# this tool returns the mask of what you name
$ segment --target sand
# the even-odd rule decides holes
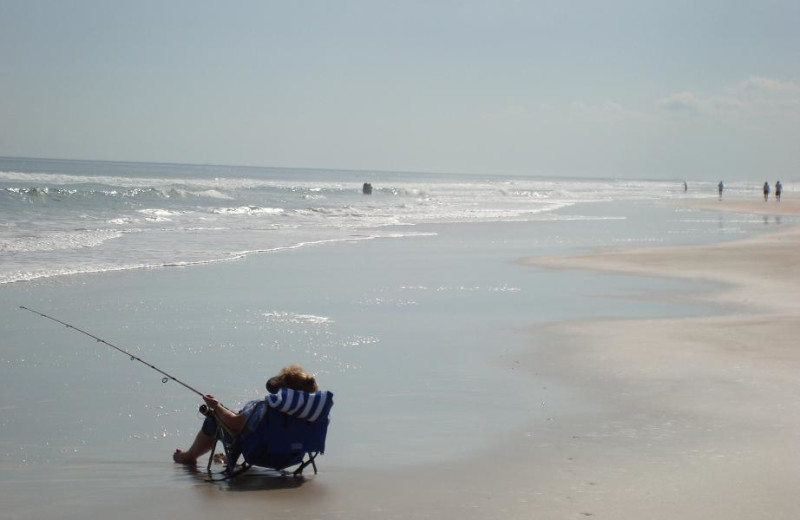
[[[502,443],[467,460],[406,472],[324,475],[327,506],[314,511],[322,517],[374,518],[631,519],[796,519],[800,513],[800,456],[795,448],[800,436],[800,354],[794,343],[800,332],[796,295],[799,288],[800,230],[788,227],[776,233],[711,246],[607,251],[569,257],[528,259],[524,262],[537,268],[586,269],[697,280],[698,291],[656,295],[652,298],[700,299],[714,306],[708,316],[671,319],[577,321],[551,324],[521,332],[530,336],[530,349],[506,363],[531,374],[531,391],[537,395],[547,418],[511,435]],[[720,205],[731,211],[750,211],[748,203]],[[294,511],[304,517],[310,511],[304,506]]]
[[[776,202],[772,196],[767,203],[762,200],[725,199],[720,200],[712,199],[701,199],[683,202],[682,206],[698,209],[717,211],[724,211],[764,215],[796,215],[800,214],[800,201],[793,199],[788,199],[784,197],[780,202]]]
[[[660,296],[700,299],[716,304],[723,315],[653,320],[605,320],[549,325],[556,341],[568,346],[559,357],[533,355],[528,362],[546,364],[557,374],[569,372],[598,399],[597,423],[585,422],[586,430],[575,435],[586,452],[589,437],[600,444],[587,458],[604,469],[604,477],[597,479],[605,497],[590,511],[602,518],[798,518],[800,501],[795,489],[800,480],[800,458],[795,447],[800,436],[800,348],[796,345],[800,332],[800,229],[791,228],[759,237],[708,246],[613,250],[567,257],[527,259],[528,264],[560,269],[581,269],[689,279],[697,282],[697,292]],[[709,201],[691,203],[692,207],[753,213],[793,215],[800,213],[799,205]],[[620,445],[615,464],[608,436],[614,436]]]
[[[602,271],[696,280],[702,282],[718,282],[726,287],[696,296],[720,303],[749,307],[747,312],[766,311],[781,313],[799,311],[800,299],[795,298],[800,280],[799,252],[800,228],[794,228],[775,233],[739,241],[727,242],[710,246],[688,246],[669,248],[614,249],[567,257],[536,258],[527,260],[529,264],[554,268],[588,269]],[[749,212],[753,208],[767,210],[751,203],[721,204],[695,202],[686,206]],[[800,205],[781,205],[782,215],[800,214]]]
[[[800,497],[795,489],[800,481],[800,456],[795,448],[800,430],[800,354],[794,343],[800,332],[798,301],[800,231],[792,228],[755,238],[701,247],[607,251],[572,257],[528,259],[536,268],[587,269],[694,279],[702,291],[652,297],[702,299],[714,304],[718,315],[654,320],[600,320],[553,324],[525,331],[531,338],[530,351],[506,362],[530,373],[533,392],[538,395],[548,418],[510,436],[505,442],[471,459],[404,472],[324,473],[299,489],[256,491],[229,503],[225,492],[212,503],[241,517],[254,516],[262,500],[276,508],[276,516],[291,518],[485,518],[732,519],[795,519],[800,513]],[[715,208],[750,212],[748,204],[720,203]],[[199,517],[209,510],[193,510]],[[202,495],[217,493],[204,489]]]
[[[538,408],[519,413],[542,418],[471,457],[449,463],[389,471],[353,471],[320,461],[320,475],[300,481],[255,475],[234,484],[209,485],[183,467],[163,461],[163,481],[153,481],[154,467],[128,466],[123,480],[114,461],[91,482],[71,479],[72,466],[53,468],[46,501],[30,504],[26,479],[6,479],[1,518],[217,518],[476,519],[796,519],[800,513],[800,455],[795,448],[800,436],[800,354],[794,343],[800,332],[798,313],[800,230],[786,226],[778,232],[749,239],[705,246],[600,251],[580,256],[525,259],[530,269],[579,269],[696,280],[696,291],[649,295],[645,297],[704,301],[710,306],[708,315],[666,319],[577,321],[551,324],[519,331],[531,339],[527,351],[497,360],[511,370],[527,371]],[[712,201],[692,204],[720,210],[755,212],[756,204]],[[781,203],[783,214],[800,214],[797,206]],[[482,428],[480,410],[476,410],[475,428]]]

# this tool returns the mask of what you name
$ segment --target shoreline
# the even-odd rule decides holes
[[[736,198],[719,200],[715,199],[708,199],[690,200],[679,202],[678,205],[682,207],[714,211],[734,212],[761,215],[788,215],[795,216],[800,215],[800,201],[793,199],[786,199],[785,196],[781,202],[776,202],[772,196],[769,201],[765,202],[761,200],[743,199]]]
[[[594,250],[586,253],[521,259],[519,264],[559,270],[572,269],[709,282],[718,284],[723,287],[694,297],[715,303],[740,307],[752,313],[755,308],[763,312],[800,312],[800,303],[794,296],[800,288],[800,268],[796,265],[800,248],[800,225],[791,225],[786,228],[751,237],[711,244],[656,247],[614,248]],[[735,203],[716,207],[717,211],[749,213],[753,203]],[[800,204],[786,205],[781,215],[800,216]],[[714,203],[699,203],[695,201],[680,204],[680,206],[701,209],[712,209]]]
[[[572,269],[711,282],[705,294],[698,289],[688,296],[726,307],[722,315],[658,319],[580,320],[548,324],[531,332],[550,339],[555,356],[533,347],[525,363],[558,374],[571,374],[597,407],[596,423],[579,418],[573,425],[575,439],[592,438],[603,449],[590,455],[610,473],[603,481],[611,504],[597,503],[594,513],[606,512],[609,518],[694,518],[715,519],[794,518],[800,501],[794,488],[800,479],[800,458],[794,449],[800,429],[800,386],[795,375],[800,368],[800,354],[794,342],[800,333],[800,306],[794,296],[800,288],[800,227],[796,226],[763,235],[712,245],[604,250],[584,254],[523,259],[520,263],[547,269]],[[713,201],[680,204],[693,208],[752,213],[760,209],[771,212],[778,205],[746,202],[720,203]],[[607,444],[615,445],[613,438],[628,445],[615,461]],[[799,215],[800,205],[781,203],[781,215]]]

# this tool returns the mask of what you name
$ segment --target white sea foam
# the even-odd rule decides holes
[[[114,218],[107,221],[109,224],[124,225],[128,225],[132,223],[133,221],[134,220],[129,217],[121,217],[117,218]]]
[[[158,222],[156,223],[172,222],[173,218],[182,214],[182,212],[178,211],[153,208],[139,209],[137,212],[143,215],[145,220],[149,222]]]
[[[221,199],[232,200],[235,198],[215,189],[203,190],[205,191],[194,192],[193,194],[199,197],[204,197]]]
[[[300,314],[289,312],[268,312],[262,314],[270,321],[282,323],[301,324],[324,325],[332,324],[334,322],[332,318],[325,316],[321,316],[309,314]]]
[[[365,345],[369,345],[379,343],[380,341],[379,339],[373,336],[352,336],[347,338],[340,342],[340,346],[347,347],[357,347]]]
[[[143,269],[148,269],[170,267],[185,267],[199,265],[203,265],[240,260],[241,256],[232,255],[221,258],[215,258],[191,261],[158,262],[148,263],[112,263],[99,261],[92,263],[85,262],[77,263],[65,263],[58,267],[54,267],[50,265],[32,266],[26,269],[8,269],[0,272],[0,285],[10,283],[62,276],[102,273]]]
[[[26,253],[47,251],[68,250],[97,247],[108,241],[122,236],[123,232],[115,230],[99,230],[51,231],[40,233],[33,236],[20,236],[9,238],[0,238],[0,253]]]
[[[281,208],[275,208],[251,206],[237,206],[239,207],[218,208],[212,209],[211,212],[215,214],[230,215],[275,215],[283,213],[285,211]]]
[[[138,212],[147,216],[156,217],[168,217],[180,215],[183,212],[172,210],[161,209],[155,208],[147,208],[143,209],[137,210]]]

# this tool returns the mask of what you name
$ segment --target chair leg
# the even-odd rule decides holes
[[[317,454],[316,453],[314,454],[309,454],[310,460],[309,460],[313,468],[314,472],[314,474],[317,474],[318,472],[315,462],[315,459]]]
[[[250,465],[244,465],[237,471],[236,464],[239,454],[233,450],[231,445],[225,440],[224,433],[220,427],[218,427],[209,456],[207,466],[207,473],[212,474],[211,467],[213,463],[217,445],[218,443],[222,443],[225,459],[225,469],[221,472],[226,476],[219,480],[224,480],[240,474],[249,469]]]
[[[217,440],[215,437],[215,440],[209,455],[207,466],[207,472],[211,474],[211,468],[215,453],[217,444]]]
[[[309,465],[313,466],[314,474],[317,474],[318,472],[315,462],[315,459],[318,453],[308,453],[308,460],[302,462],[300,465],[293,473],[296,476],[300,476],[305,468]]]

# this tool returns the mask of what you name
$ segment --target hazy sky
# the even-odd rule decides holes
[[[15,156],[356,169],[551,175],[753,180],[800,177],[800,6],[798,0],[530,1],[283,0],[233,1],[76,1],[0,0],[0,155]]]

